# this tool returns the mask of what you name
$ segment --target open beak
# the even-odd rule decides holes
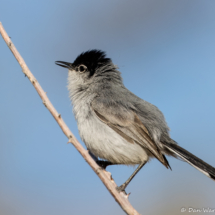
[[[74,69],[74,65],[73,67],[72,63],[70,63],[62,61],[55,61],[55,64],[62,67],[70,69]]]

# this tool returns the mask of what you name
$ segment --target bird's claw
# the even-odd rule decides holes
[[[118,192],[122,192],[127,195],[126,190],[125,192],[126,184],[125,183],[120,186],[117,186],[116,189]]]

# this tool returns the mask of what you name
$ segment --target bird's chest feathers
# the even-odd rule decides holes
[[[95,115],[91,109],[90,104],[84,104],[82,105],[74,106],[74,110],[77,122],[79,133],[81,138],[84,142],[86,144],[87,148],[92,148],[92,145],[96,144],[98,142],[96,137],[98,137],[98,133],[100,133],[103,126],[101,126],[101,122],[95,117]]]
[[[84,96],[83,94],[81,95],[73,96],[72,100],[73,106],[73,111],[76,119],[78,123],[82,123],[89,118],[92,113],[90,105],[92,100],[92,96],[90,96],[86,94]]]
[[[90,96],[86,94],[85,95],[81,95],[72,97],[73,109],[74,114],[77,121],[78,128],[81,139],[83,140],[87,147],[87,148],[91,149],[93,147],[97,147],[97,144],[101,144],[102,139],[103,139],[101,135],[103,134],[103,138],[104,137],[106,125],[103,125],[100,121],[96,116],[91,107],[91,103],[93,98],[94,98],[92,95]]]

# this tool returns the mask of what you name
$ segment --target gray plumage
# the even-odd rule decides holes
[[[170,167],[165,155],[169,155],[181,158],[211,178],[215,180],[215,169],[176,144],[176,142],[170,138],[168,126],[162,113],[157,107],[138,97],[127,89],[124,85],[122,81],[121,75],[116,66],[112,63],[111,59],[107,58],[103,52],[96,50],[91,50],[78,56],[74,63],[68,63],[61,61],[55,62],[59,65],[69,69],[68,78],[68,87],[69,93],[73,106],[73,111],[77,122],[80,135],[87,148],[97,157],[111,162],[115,164],[122,164],[131,165],[140,164],[146,162],[152,157],[157,158],[162,164],[168,168]]]

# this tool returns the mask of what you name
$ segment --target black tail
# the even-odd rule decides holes
[[[179,157],[181,158],[188,163],[203,173],[210,178],[214,180],[215,180],[215,168],[211,166],[205,162],[189,152],[181,147],[175,143],[171,143],[163,142],[163,143],[166,147],[167,148]]]

